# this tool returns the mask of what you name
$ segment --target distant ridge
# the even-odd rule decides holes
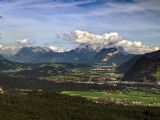
[[[158,80],[153,74],[156,73],[158,66],[159,64],[160,66],[160,50],[158,51],[154,51],[156,52],[149,53],[139,56],[139,57],[135,62],[134,64],[130,69],[124,76],[122,80],[126,81],[130,81],[145,82],[154,82]],[[135,60],[135,58],[132,58],[131,60],[127,62],[127,66],[129,62]]]
[[[125,73],[129,71],[133,66],[136,62],[137,60],[144,56],[146,56],[148,58],[154,59],[158,59],[160,55],[160,50],[156,51],[150,53],[147,53],[143,55],[136,55],[127,61],[120,65],[117,69],[119,71]]]
[[[17,65],[14,63],[8,60],[1,55],[0,56],[0,71],[5,70],[12,69],[16,68]]]
[[[93,48],[86,44],[81,44],[80,46],[72,50],[61,53],[53,51],[52,50],[48,48],[38,47],[25,47],[21,49],[17,52],[17,54],[10,58],[11,61],[23,63],[67,63],[92,64],[102,64],[111,65],[114,63],[118,65],[122,64],[123,63],[133,57],[134,55],[128,53],[127,55],[125,52],[125,54],[118,49],[113,47],[111,48],[104,48],[99,51],[94,50]]]

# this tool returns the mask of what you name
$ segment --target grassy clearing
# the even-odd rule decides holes
[[[91,91],[63,91],[62,94],[66,94],[72,96],[79,96],[84,97],[90,99],[95,99],[102,98],[106,97],[106,93],[105,92]]]
[[[131,101],[137,101],[142,102],[146,105],[149,104],[158,103],[156,104],[160,103],[160,96],[159,94],[155,94],[149,93],[138,91],[122,92],[110,92],[94,91],[63,91],[62,94],[65,94],[73,96],[79,96],[84,97],[90,99],[106,98],[122,99],[125,99]]]

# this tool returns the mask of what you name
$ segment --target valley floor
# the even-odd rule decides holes
[[[0,96],[0,120],[159,120],[160,112],[160,85],[156,82],[143,82],[121,81],[123,74],[116,71],[114,67],[107,66],[92,68],[80,68],[83,66],[72,66],[64,64],[43,64],[41,65],[23,65],[19,67],[15,70],[1,71],[0,74],[0,93],[2,93]],[[153,74],[157,76],[160,74],[159,73]]]

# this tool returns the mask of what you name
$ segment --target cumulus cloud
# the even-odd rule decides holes
[[[16,41],[17,45],[22,46],[26,46],[30,45],[34,43],[33,41],[29,40],[26,38],[24,39],[19,39]]]
[[[62,52],[67,51],[65,49],[57,46],[50,45],[49,48],[54,51],[57,52]]]
[[[160,49],[159,47],[150,47],[145,45],[141,42],[135,42],[137,41],[133,42],[127,40],[123,40],[119,42],[118,42],[117,46],[122,46],[124,49],[125,50],[131,53],[138,54],[143,54],[149,52],[155,51]]]
[[[4,45],[0,44],[0,54],[15,54],[17,52],[18,48],[14,46]]]
[[[107,33],[100,35],[93,34],[86,31],[82,31],[78,30],[74,32],[69,34],[62,34],[58,36],[60,38],[65,40],[77,42],[75,43],[80,44],[84,43],[82,44],[88,44],[94,49],[99,50],[103,48],[116,47],[123,47],[124,50],[130,53],[137,54],[143,54],[145,53],[154,51],[160,49],[159,47],[150,47],[145,45],[141,42],[135,41],[134,42],[127,40],[123,39],[119,34],[115,32]]]
[[[19,39],[16,41],[16,45],[8,45],[0,44],[0,54],[16,54],[18,50],[22,48],[23,47],[25,47],[33,44],[34,42],[27,39]]]

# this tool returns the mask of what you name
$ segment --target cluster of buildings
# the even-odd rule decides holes
[[[0,88],[0,94],[4,94],[5,92],[3,88],[1,86]]]
[[[102,104],[116,104],[126,106],[139,106],[143,104],[142,102],[136,101],[131,101],[133,102],[123,99],[118,99],[120,98],[117,99],[113,98],[107,99],[109,98],[101,98],[94,100],[95,103]]]
[[[105,71],[103,70],[108,71],[115,71],[116,67],[117,66],[94,66],[94,69],[92,70],[97,71]]]

